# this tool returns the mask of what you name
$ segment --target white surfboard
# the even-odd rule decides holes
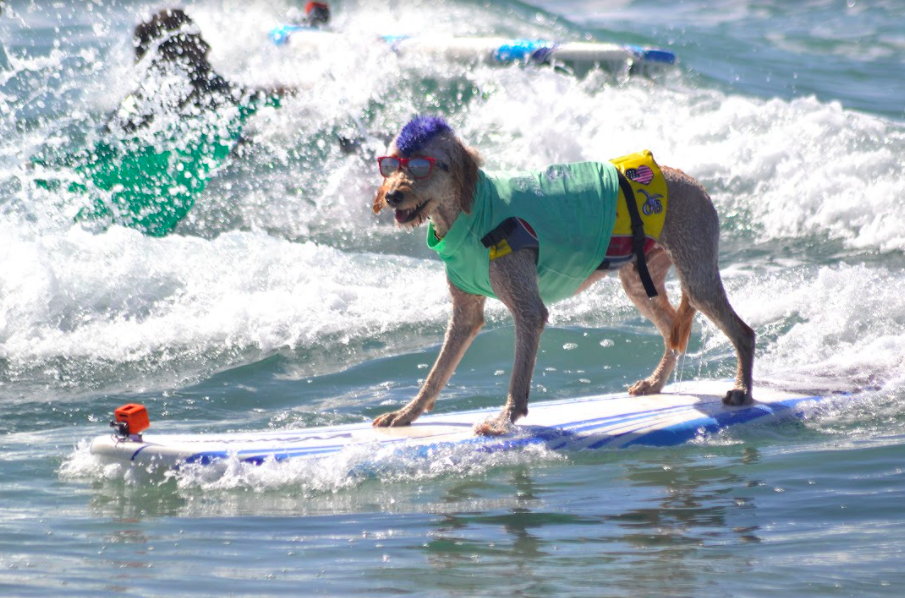
[[[676,55],[669,51],[655,48],[594,42],[560,42],[538,39],[474,38],[443,36],[382,36],[374,41],[384,41],[396,53],[402,56],[416,55],[467,63],[499,64],[522,63],[560,65],[589,68],[603,64],[626,63],[646,67],[662,67],[675,65]],[[309,57],[312,52],[335,52],[341,48],[354,52],[357,41],[341,34],[303,26],[287,25],[270,31],[270,38],[275,44],[288,47]]]
[[[373,428],[369,422],[295,430],[173,435],[152,433],[124,438],[111,433],[95,438],[89,447],[92,453],[105,461],[178,467],[184,464],[208,464],[230,458],[257,464],[272,460],[324,458],[351,449],[392,447],[409,455],[429,456],[434,449],[461,445],[487,452],[508,450],[539,443],[552,450],[590,450],[625,447],[634,445],[671,446],[735,425],[765,419],[800,416],[804,405],[839,397],[792,393],[760,387],[754,392],[757,399],[751,406],[727,407],[720,400],[732,383],[725,381],[695,381],[669,386],[661,394],[637,397],[622,393],[601,395],[531,404],[528,416],[519,420],[510,435],[502,437],[476,437],[472,431],[473,425],[499,412],[499,407],[465,412],[423,416],[410,426],[395,428]],[[165,427],[165,422],[156,422],[155,427]]]

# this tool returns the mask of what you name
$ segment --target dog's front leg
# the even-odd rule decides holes
[[[536,361],[540,338],[547,321],[548,313],[539,293],[537,280],[536,251],[525,249],[494,260],[490,265],[490,280],[494,293],[512,313],[515,325],[516,342],[514,363],[506,405],[499,415],[488,419],[475,427],[475,432],[484,435],[501,435],[507,433],[518,418],[527,415],[530,385]]]
[[[467,349],[484,324],[483,313],[485,297],[466,293],[449,283],[452,300],[452,313],[440,353],[417,397],[402,409],[379,416],[374,420],[373,425],[381,427],[408,425],[423,413],[432,409],[439,393],[444,388]]]

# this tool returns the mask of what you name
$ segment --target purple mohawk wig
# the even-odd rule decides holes
[[[423,148],[432,138],[441,133],[446,132],[452,133],[452,129],[442,117],[428,116],[417,116],[407,123],[401,131],[396,141],[396,148],[405,155],[409,155]]]

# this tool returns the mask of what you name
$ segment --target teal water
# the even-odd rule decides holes
[[[333,3],[336,28],[359,40],[372,32],[584,38],[666,47],[681,57],[678,70],[648,79],[601,71],[579,81],[561,73],[400,60],[363,41],[324,57],[269,47],[265,33],[299,8],[290,3],[222,0],[186,4],[213,48],[211,59],[220,74],[249,85],[292,84],[301,90],[278,110],[261,110],[248,125],[254,143],[215,174],[173,235],[154,239],[118,225],[102,230],[72,222],[86,198],[37,186],[29,157],[48,149],[64,152],[95,142],[99,125],[133,87],[130,29],[156,5],[137,2],[63,3],[25,0],[4,2],[0,35],[8,63],[0,72],[0,594],[6,596],[289,596],[310,595],[551,596],[901,596],[905,539],[905,216],[899,204],[905,193],[905,9],[897,2],[708,3],[548,1],[537,7],[517,2]],[[98,463],[87,453],[87,440],[103,432],[115,406],[136,400],[148,405],[158,433],[275,429],[364,421],[411,399],[436,356],[449,312],[444,274],[421,235],[401,232],[369,210],[379,175],[368,157],[343,155],[334,137],[359,128],[391,132],[415,112],[442,112],[491,167],[539,168],[555,161],[605,159],[649,147],[661,163],[681,168],[707,185],[722,217],[722,273],[735,310],[759,332],[755,380],[810,391],[853,390],[858,399],[810,413],[803,421],[748,426],[679,447],[560,455],[534,449],[482,458],[395,463],[367,480],[347,475],[356,454],[316,464],[294,463],[150,477]],[[532,390],[532,401],[619,390],[647,374],[661,353],[661,340],[624,297],[616,279],[606,279],[586,294],[553,307]],[[502,404],[511,367],[512,322],[500,304],[489,304],[488,323],[436,405],[441,413]],[[710,323],[698,317],[678,378],[726,378],[735,371],[731,347]]]

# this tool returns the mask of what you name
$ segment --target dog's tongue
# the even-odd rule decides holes
[[[404,223],[411,218],[412,210],[395,210],[395,220],[399,223]]]

